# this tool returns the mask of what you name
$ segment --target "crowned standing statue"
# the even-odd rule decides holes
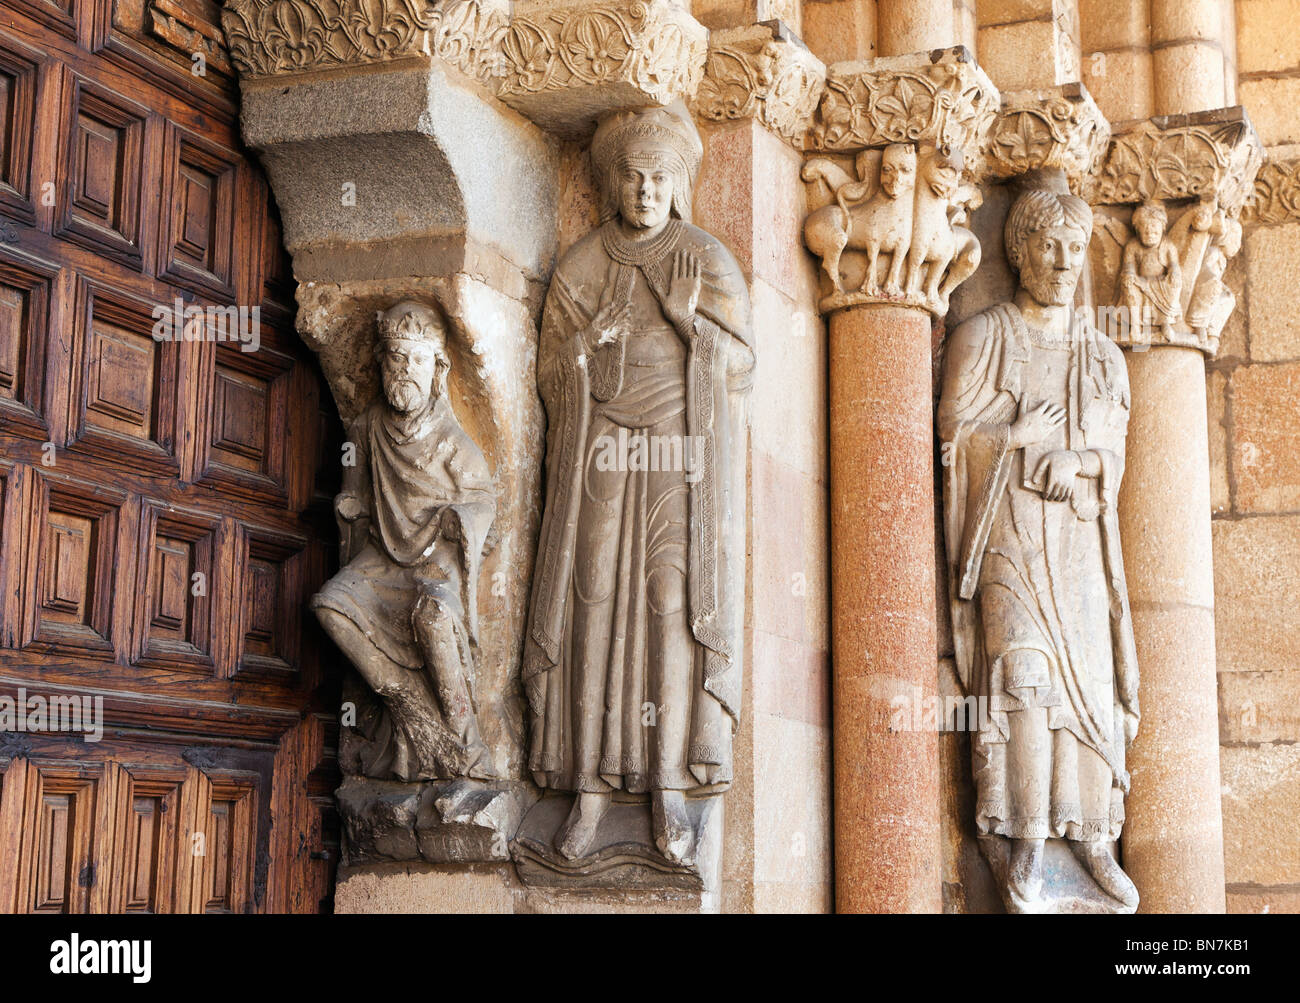
[[[533,586],[524,675],[532,715],[529,768],[540,787],[573,794],[572,806],[554,838],[554,849],[570,862],[587,856],[613,797],[647,800],[654,846],[672,864],[690,864],[696,847],[687,799],[721,793],[732,781],[732,737],[740,706],[740,612],[743,599],[743,527],[746,402],[755,366],[746,282],[734,258],[717,239],[691,223],[692,186],[703,154],[699,136],[681,104],[615,115],[598,126],[590,152],[603,196],[600,226],[570,249],[558,265],[545,303],[537,376],[548,419],[546,500]]]

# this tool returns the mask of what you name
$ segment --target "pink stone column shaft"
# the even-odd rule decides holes
[[[1139,664],[1141,724],[1127,761],[1132,781],[1122,842],[1123,865],[1138,887],[1143,912],[1222,912],[1226,909],[1221,807],[1208,438],[1204,357],[1197,349],[1165,346],[1127,352],[1132,405],[1127,441],[1127,461],[1119,502],[1121,534]]]
[[[831,550],[836,906],[838,912],[939,912],[942,907],[938,736],[931,730],[890,731],[891,697],[933,698],[937,690],[934,497],[930,316],[919,308],[866,304],[836,311],[829,320]]]

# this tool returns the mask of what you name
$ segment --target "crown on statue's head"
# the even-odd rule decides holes
[[[442,346],[445,342],[445,331],[443,322],[437,311],[427,305],[407,299],[378,314],[378,332],[380,340],[397,340],[433,343]]]

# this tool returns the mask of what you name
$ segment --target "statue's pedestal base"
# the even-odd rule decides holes
[[[1132,914],[1135,910],[1112,898],[1101,890],[1073,853],[1065,839],[1046,839],[1043,852],[1043,887],[1041,897],[1031,903],[1014,903],[1009,900],[1006,883],[1010,847],[1008,839],[998,837],[983,837],[980,842],[1008,912],[1056,914]],[[1111,844],[1112,855],[1115,847]]]
[[[549,795],[538,802],[536,789],[529,784],[464,780],[404,783],[349,777],[337,792],[345,823],[343,861],[337,876],[335,911],[339,913],[695,913],[719,911],[722,844],[723,800],[720,796],[687,800],[688,812],[696,833],[695,855],[688,864],[672,864],[653,846],[648,802],[613,803],[600,824],[589,856],[570,862],[555,852],[553,839],[572,806],[572,795]]]
[[[687,799],[687,811],[696,835],[694,853],[686,863],[671,863],[656,848],[652,837],[649,806],[645,801],[613,802],[599,824],[590,850],[584,858],[569,861],[556,851],[554,841],[574,802],[571,794],[546,796],[529,810],[511,848],[520,878],[526,885],[584,891],[610,889],[680,890],[699,894],[704,902],[717,901],[721,860],[722,798],[714,797]]]
[[[537,793],[530,785],[517,782],[486,782],[463,779],[410,783],[347,777],[336,793],[345,823],[343,865],[353,866],[367,863],[421,861],[433,864],[509,861],[509,843]]]

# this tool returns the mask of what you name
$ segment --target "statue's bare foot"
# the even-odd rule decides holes
[[[590,848],[600,822],[609,807],[610,799],[609,794],[580,792],[575,797],[570,813],[554,837],[554,844],[559,853],[568,860],[575,860],[584,857]]]
[[[1112,856],[1106,844],[1101,841],[1070,841],[1070,846],[1076,856],[1103,892],[1132,910],[1138,906],[1139,897],[1136,887]]]
[[[666,859],[674,863],[683,863],[688,861],[693,848],[694,832],[686,808],[685,796],[682,791],[674,790],[652,791],[652,828],[656,846]]]
[[[1042,873],[1042,863],[1044,844],[1044,839],[1012,839],[1007,876],[1008,887],[1012,900],[1026,905],[1036,902],[1041,896],[1043,880]]]

